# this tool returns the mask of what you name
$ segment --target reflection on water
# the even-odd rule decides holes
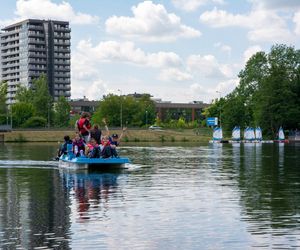
[[[68,249],[68,243],[69,235],[68,230],[70,226],[68,210],[66,208],[69,200],[64,195],[64,191],[62,186],[58,185],[59,177],[56,170],[30,169],[0,168],[0,247],[4,249],[33,249],[36,247],[60,247],[64,249]]]
[[[78,219],[82,222],[87,219],[90,219],[92,213],[95,217],[95,212],[98,211],[104,210],[100,217],[105,216],[105,211],[107,208],[106,206],[109,200],[109,196],[116,192],[117,186],[117,181],[118,175],[114,173],[91,172],[83,170],[78,171],[74,171],[60,170],[60,174],[62,178],[63,184],[70,195],[74,200],[76,208],[78,215]]]
[[[285,248],[294,249],[300,248],[299,220],[300,198],[300,147],[295,145],[281,144],[237,144],[216,144],[192,146],[130,147],[123,147],[121,154],[131,158],[136,167],[117,171],[74,171],[58,170],[57,163],[49,161],[55,153],[56,145],[24,144],[7,144],[0,146],[0,249],[39,249],[44,248],[67,249],[244,249],[281,249]]]

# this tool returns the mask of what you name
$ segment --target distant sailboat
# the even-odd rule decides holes
[[[260,127],[256,127],[255,130],[255,139],[258,141],[262,141],[262,131]]]
[[[274,139],[274,142],[283,143],[289,143],[289,140],[285,139],[284,131],[282,127],[280,127],[278,131],[278,137],[275,141]]]
[[[251,127],[247,127],[244,132],[244,138],[246,142],[251,142],[255,140],[255,136],[254,129]]]
[[[240,132],[240,128],[239,126],[235,126],[233,130],[232,131],[232,140],[235,141],[240,141],[241,137]]]
[[[280,127],[278,133],[278,140],[283,141],[285,140],[285,137],[284,132],[282,127]]]
[[[223,135],[222,128],[220,127],[215,127],[213,133],[213,141],[221,141],[223,139]]]

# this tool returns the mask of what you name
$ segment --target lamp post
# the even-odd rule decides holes
[[[148,111],[147,110],[145,111],[146,115],[146,128],[148,124]]]
[[[220,112],[219,116],[220,118],[220,128],[222,126],[221,117],[221,107],[222,109],[221,104],[220,102],[220,108],[219,106]],[[216,93],[219,93],[219,102],[221,99],[221,92],[220,91],[216,91]]]
[[[118,91],[119,93],[120,91],[120,125],[122,130],[123,126],[123,122],[122,119],[123,121],[122,112],[122,108],[123,110],[122,105],[122,98],[121,100],[122,96],[122,92],[119,88]]]
[[[12,131],[13,125],[12,112],[12,103],[9,104],[10,114],[10,125]]]
[[[48,128],[50,128],[50,103],[48,99],[48,104],[47,117],[48,123],[47,121],[48,125],[47,123]]]

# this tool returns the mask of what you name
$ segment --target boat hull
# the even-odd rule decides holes
[[[126,167],[126,165],[130,163],[129,159],[127,158],[97,158],[77,157],[71,158],[67,156],[64,156],[59,159],[59,166],[60,168],[73,169],[86,169],[90,168],[103,169],[110,167],[117,168],[122,168]]]

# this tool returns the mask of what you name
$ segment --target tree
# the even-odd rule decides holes
[[[7,106],[6,102],[7,92],[7,83],[3,82],[1,83],[0,84],[0,124],[4,124],[7,120]]]
[[[48,87],[47,80],[46,76],[43,74],[38,78],[33,81],[33,85],[34,97],[32,101],[33,104],[36,109],[36,115],[48,119],[50,113],[52,108],[52,98],[50,94],[49,93]]]
[[[54,105],[54,125],[58,127],[66,127],[69,125],[70,115],[71,106],[70,105],[64,96],[60,96],[58,100]]]
[[[121,112],[122,114],[123,125],[136,126],[142,126],[146,124],[152,124],[155,119],[155,106],[149,95],[144,95],[140,98],[136,98],[129,96],[119,96],[110,94],[104,97],[95,113],[92,118],[94,123],[100,123],[104,117],[107,119],[110,125],[115,126],[120,126],[121,122]],[[122,113],[121,110],[121,105],[122,107]]]
[[[206,113],[212,116],[216,115],[218,107],[222,106],[222,122],[225,130],[231,130],[235,125],[246,126],[261,126],[265,134],[274,135],[277,133],[279,127],[282,126],[287,129],[299,128],[300,124],[300,51],[285,45],[276,45],[271,48],[271,53],[259,52],[252,56],[248,61],[245,68],[239,74],[240,82],[234,91],[225,97],[222,104],[218,101],[206,110]]]
[[[47,120],[45,118],[41,117],[30,117],[26,122],[22,124],[22,127],[27,128],[34,128],[45,127],[47,123]]]
[[[268,54],[267,59],[268,74],[261,79],[258,91],[255,92],[253,103],[253,110],[255,122],[261,124],[265,132],[272,133],[273,137],[277,132],[279,127],[283,126],[286,128],[297,128],[300,124],[300,106],[299,100],[300,96],[296,86],[299,84],[300,55],[300,51],[296,50],[292,47],[288,47],[284,45],[272,46],[271,52]]]
[[[21,126],[30,118],[36,113],[34,106],[30,103],[23,102],[19,102],[12,105],[12,114],[14,127],[19,127]]]
[[[30,87],[19,86],[18,91],[17,89],[16,99],[17,101],[25,103],[29,103],[33,105],[35,109],[35,116],[39,116],[48,119],[51,113],[52,105],[52,98],[50,94],[49,93],[46,75],[42,74],[38,79],[33,80],[32,86]]]

